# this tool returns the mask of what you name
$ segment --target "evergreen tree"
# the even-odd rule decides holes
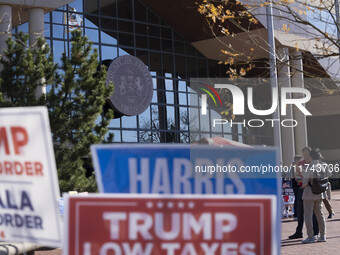
[[[60,187],[62,191],[74,190],[91,192],[96,190],[96,183],[93,173],[87,175],[85,166],[91,166],[90,155],[90,145],[112,140],[112,136],[105,137],[108,130],[109,121],[114,117],[111,110],[101,116],[102,110],[107,98],[113,93],[113,85],[106,86],[106,70],[103,65],[98,71],[98,54],[95,48],[92,52],[92,44],[87,37],[82,36],[80,31],[72,31],[70,55],[63,53],[60,66],[54,63],[50,49],[44,39],[40,38],[35,48],[27,47],[28,36],[22,33],[8,40],[8,49],[1,61],[3,68],[0,74],[0,107],[12,107],[46,105],[48,108],[56,158]],[[47,93],[39,98],[34,97],[36,88],[42,85],[47,85]]]

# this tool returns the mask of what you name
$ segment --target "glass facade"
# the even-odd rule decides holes
[[[146,111],[137,116],[116,118],[111,121],[109,128],[110,132],[114,134],[114,142],[121,143],[159,143],[186,143],[193,142],[203,137],[219,136],[250,144],[272,144],[272,137],[271,130],[259,129],[253,131],[244,126],[232,127],[224,125],[219,129],[212,129],[205,118],[200,120],[200,125],[204,127],[198,135],[192,136],[190,132],[190,108],[196,108],[199,112],[198,100],[192,100],[191,93],[197,93],[190,89],[190,78],[197,77],[226,77],[226,66],[217,64],[216,60],[207,59],[179,34],[139,0],[77,0],[70,4],[45,14],[45,37],[53,52],[54,60],[58,62],[63,51],[68,52],[70,47],[70,29],[81,29],[84,35],[88,36],[93,43],[93,47],[98,49],[99,61],[103,63],[107,60],[111,60],[117,57],[128,54],[138,57],[149,67],[153,80],[154,91],[151,105]],[[28,32],[28,23],[18,26],[13,32],[21,31]],[[208,117],[217,116],[220,114],[211,110]]]

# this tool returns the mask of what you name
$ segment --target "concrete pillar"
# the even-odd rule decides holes
[[[10,37],[12,29],[12,7],[8,5],[0,5],[0,51],[1,57],[7,46],[6,42],[9,37]]]
[[[33,8],[29,10],[29,44],[31,47],[35,47],[37,42],[38,38],[44,36],[44,10],[40,8]],[[45,79],[43,77],[40,82],[42,85],[37,87],[35,94],[36,97],[39,97],[46,93]]]
[[[289,166],[292,162],[293,158],[295,154],[294,135],[294,127],[281,127],[282,155],[282,161],[285,166]],[[290,88],[291,87],[289,59],[289,52],[288,48],[280,48],[278,52],[278,58],[281,59],[281,63],[278,68],[278,75],[279,87],[286,87]],[[288,119],[293,119],[293,114],[292,105],[287,105],[286,114],[285,116],[281,115],[281,121]],[[291,95],[287,95],[286,94],[287,98],[291,98]]]
[[[295,144],[295,151],[301,155],[302,148],[306,147],[308,143],[307,138],[307,130],[306,117],[297,107],[293,107],[293,114],[294,118],[299,124],[294,128]],[[302,55],[300,51],[293,50],[291,54],[292,57],[290,62],[291,64],[291,83],[292,87],[304,87],[303,66]],[[294,98],[298,98],[300,95],[293,95]]]
[[[44,10],[40,8],[33,8],[29,10],[29,40],[30,46],[35,46],[36,43],[38,38],[44,36]]]

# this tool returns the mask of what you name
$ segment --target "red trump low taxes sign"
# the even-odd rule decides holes
[[[157,195],[111,195],[91,195],[84,197],[66,197],[66,215],[64,255],[104,255],[109,254],[122,255],[219,255],[240,254],[244,255],[261,254],[265,255],[276,253],[277,238],[275,229],[276,213],[276,201],[275,196],[265,195],[230,196],[182,195],[161,196]]]

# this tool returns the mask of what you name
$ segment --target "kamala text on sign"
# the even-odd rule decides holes
[[[0,241],[11,241],[22,242],[27,241],[43,245],[56,247],[61,245],[61,234],[60,217],[58,209],[58,203],[59,191],[56,168],[47,111],[46,107],[28,107],[24,108],[6,108],[0,109],[0,231],[1,229]]]
[[[177,196],[137,195],[113,195],[91,195],[87,197],[68,197],[66,201],[67,206],[66,213],[66,218],[64,255],[104,255],[108,254],[123,255],[180,255],[184,254],[219,255],[236,254],[245,255],[260,254],[258,255],[274,254],[277,249],[276,234],[274,226],[276,221],[275,206],[276,201],[275,196],[266,195],[262,196],[209,196],[187,195]]]

